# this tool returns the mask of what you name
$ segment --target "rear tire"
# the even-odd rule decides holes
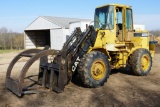
[[[92,51],[92,52],[85,54],[81,60],[78,66],[78,73],[80,77],[81,80],[86,87],[92,87],[90,88],[98,87],[104,85],[104,84],[107,80],[109,76],[110,72],[110,67],[108,59],[106,55],[100,52],[96,51]]]
[[[145,49],[138,49],[134,51],[130,58],[129,62],[131,69],[135,74],[139,76],[143,76],[148,75],[151,69],[152,65],[152,59],[151,55],[149,51]]]

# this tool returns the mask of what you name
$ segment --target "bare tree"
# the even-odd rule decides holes
[[[160,36],[160,30],[153,30],[149,32],[155,36]]]
[[[24,47],[24,41],[23,38],[24,40],[23,34],[19,33],[11,32],[13,31],[8,31],[7,28],[6,28],[2,27],[4,28],[0,28],[0,49],[4,49],[2,50],[9,49],[23,49]]]
[[[0,38],[1,42],[0,40],[1,44],[0,42],[2,49],[6,49],[6,44],[7,34],[8,32],[6,28],[1,28],[0,31],[0,36],[1,40]]]
[[[13,46],[17,49],[23,49],[24,47],[24,36],[21,34],[16,34],[13,39]]]

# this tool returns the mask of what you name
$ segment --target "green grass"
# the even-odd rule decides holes
[[[8,53],[13,52],[17,52],[19,50],[0,50],[0,54]]]

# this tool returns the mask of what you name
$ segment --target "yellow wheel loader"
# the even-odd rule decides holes
[[[116,4],[110,4],[95,8],[95,13],[94,26],[88,26],[85,32],[81,32],[81,28],[76,28],[76,29],[66,42],[61,50],[55,54],[55,58],[49,63],[47,57],[49,55],[54,55],[53,51],[47,47],[43,50],[35,49],[27,50],[19,54],[13,59],[8,68],[6,75],[6,81],[5,83],[6,87],[18,96],[27,93],[35,93],[23,88],[24,79],[27,72],[30,66],[38,59],[40,59],[40,62],[38,78],[38,83],[44,87],[48,88],[51,90],[58,92],[63,92],[66,84],[73,78],[73,74],[77,73],[80,79],[86,87],[96,87],[103,86],[107,80],[112,69],[117,69],[125,67],[130,64],[131,72],[135,73],[135,75],[142,76],[148,75],[151,69],[152,63],[152,58],[154,55],[156,41],[150,41],[149,32],[145,30],[133,30],[133,15],[131,6]],[[21,71],[18,80],[13,80],[11,76],[11,72],[13,67],[18,60],[23,57],[27,57],[31,58],[29,59]]]

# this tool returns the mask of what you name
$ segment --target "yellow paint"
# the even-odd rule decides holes
[[[115,33],[114,31],[106,30],[99,30],[95,43],[94,47],[93,48],[93,49],[102,48],[106,49],[106,44],[115,44],[115,38],[116,40]]]
[[[155,53],[155,46],[156,48],[155,44],[149,44],[149,49],[152,57],[154,57]]]
[[[150,57],[149,59],[148,55],[143,55],[141,59],[141,68],[144,72],[145,71],[148,69],[150,62]]]
[[[116,69],[123,67],[125,67],[127,62],[128,57],[128,53],[122,52],[120,52],[118,57],[117,58],[119,59],[117,63],[115,63],[115,68],[118,68]]]
[[[144,48],[148,50],[149,50],[149,38],[147,37],[134,37],[132,40],[133,45],[134,43],[134,47],[139,47]]]
[[[106,4],[102,6],[98,6],[97,8],[101,8],[107,6],[116,6],[123,7],[130,8],[132,7],[128,5],[118,4]]]
[[[104,30],[98,29],[96,27],[96,31],[98,32],[96,40],[94,46],[90,48],[89,52],[94,50],[99,51],[107,55],[109,59],[111,67],[117,69],[123,67],[124,67],[127,65],[129,57],[135,50],[142,48],[146,49],[149,51],[150,51],[152,57],[154,57],[155,47],[154,45],[150,44],[149,43],[149,36],[141,36],[137,37],[131,36],[131,39],[126,39],[127,37],[127,32],[130,32],[131,34],[136,33],[145,33],[149,35],[149,32],[145,30],[137,30],[135,31],[131,29],[132,30],[128,30],[126,27],[126,22],[127,24],[126,17],[126,11],[127,9],[131,9],[131,6],[122,5],[118,4],[107,4],[96,8],[101,8],[105,6],[114,6],[114,28],[109,30],[108,29]],[[116,8],[122,8],[122,18],[123,16],[122,22],[123,20],[122,27],[123,28],[121,31],[123,35],[124,41],[119,41],[117,36],[116,38],[116,23],[117,19],[116,12]],[[144,59],[141,61],[143,68],[143,69],[147,69],[148,60],[147,59],[145,55],[142,59]],[[92,68],[93,70],[91,71],[94,71],[94,69],[103,68],[103,63],[101,63],[100,61],[95,63],[96,68]],[[103,75],[95,76],[93,72],[92,73],[93,78],[98,79],[102,78]],[[133,29],[133,24],[132,27]],[[132,16],[133,18],[133,15]]]
[[[98,60],[94,62],[91,67],[91,75],[95,80],[99,80],[103,79],[106,73],[106,68],[105,64],[102,60]]]

